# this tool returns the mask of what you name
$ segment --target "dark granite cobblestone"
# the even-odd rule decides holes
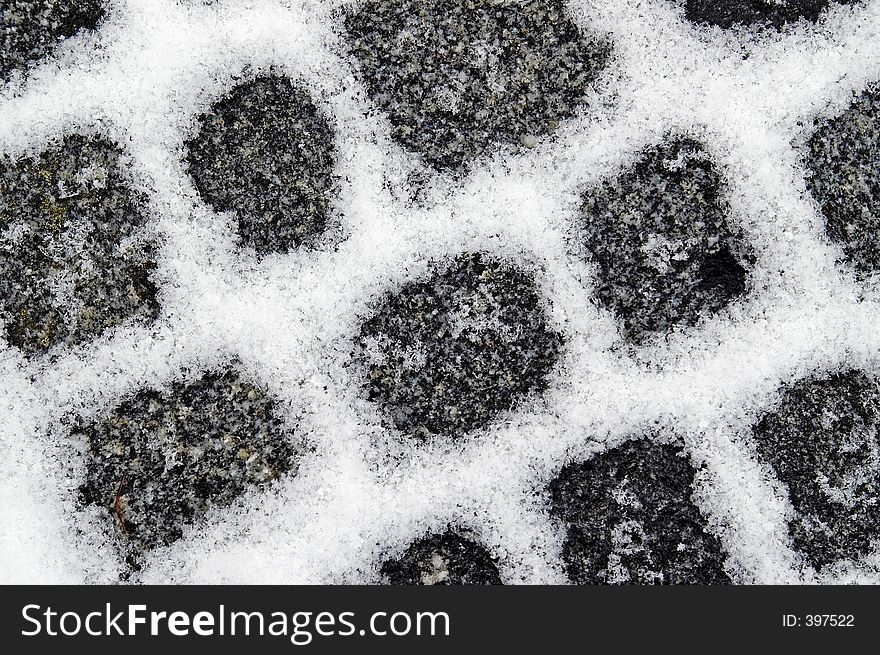
[[[528,274],[506,263],[477,253],[457,257],[449,267],[421,281],[407,283],[399,292],[388,298],[361,327],[359,340],[368,362],[367,385],[370,399],[381,404],[398,430],[420,438],[437,434],[459,436],[489,424],[500,413],[513,407],[524,395],[546,389],[546,377],[559,357],[563,337],[548,327],[535,282]]]
[[[9,78],[14,71],[25,72],[32,63],[51,53],[58,43],[84,30],[94,30],[105,15],[104,3],[97,0],[1,0],[0,5],[0,83]]]
[[[155,242],[136,232],[147,222],[146,197],[130,188],[119,147],[104,138],[73,135],[33,159],[14,161],[6,155],[0,156],[0,316],[4,320],[6,340],[30,356],[43,353],[57,345],[81,344],[130,319],[149,321],[157,317],[156,287],[150,277],[155,267]]]
[[[361,5],[344,16],[348,43],[372,100],[390,116],[393,138],[406,149],[422,156],[429,165],[440,171],[459,170],[500,143],[532,148],[540,137],[553,132],[560,122],[576,113],[609,59],[611,46],[577,27],[559,0],[528,0],[512,3],[493,0],[377,0]]]
[[[199,133],[186,144],[189,171],[202,198],[217,212],[232,211],[236,215],[241,242],[261,255],[288,252],[301,245],[314,242],[327,228],[336,180],[333,173],[335,162],[334,133],[323,111],[317,107],[303,85],[278,75],[268,75],[239,85],[199,117]]]
[[[784,390],[781,404],[758,421],[753,431],[758,451],[762,458],[770,463],[781,481],[786,485],[791,503],[797,514],[788,523],[794,544],[814,566],[819,568],[844,558],[853,559],[867,554],[880,535],[880,389],[876,380],[859,371],[851,370],[824,378],[799,381]]]
[[[802,19],[811,22],[816,22],[830,4],[853,4],[859,0],[784,0],[687,0],[685,14],[691,22],[714,25],[724,28],[730,28],[735,26],[768,25],[779,28]]]
[[[616,179],[606,181],[584,194],[581,217],[576,234],[587,255],[597,266],[596,294],[601,305],[611,310],[620,321],[624,338],[638,345],[656,334],[666,334],[678,326],[693,326],[702,318],[717,312],[746,291],[748,256],[747,248],[727,224],[728,208],[720,175],[700,144],[690,138],[675,138],[647,150],[636,164]]]
[[[486,547],[451,530],[441,534],[433,534],[413,542],[399,559],[390,559],[383,563],[380,572],[387,583],[395,585],[498,585],[502,584],[496,562]]]
[[[550,485],[551,514],[563,523],[566,533],[562,556],[570,579],[577,584],[729,584],[730,580],[723,567],[726,558],[718,539],[708,532],[705,519],[691,500],[695,470],[674,446],[656,444],[643,439],[629,442],[584,462],[566,465]]]
[[[80,426],[73,433],[88,444],[86,478],[80,489],[81,501],[105,509],[108,520],[113,522],[127,560],[134,565],[144,552],[180,539],[186,525],[197,523],[209,509],[226,507],[247,490],[262,487],[295,469],[299,451],[284,427],[274,400],[261,388],[232,370],[206,374],[193,383],[176,383],[167,391],[141,390],[98,421]]]
[[[820,121],[808,143],[807,162],[807,187],[820,205],[826,221],[826,231],[829,238],[842,247],[845,257],[861,277],[880,271],[880,87],[872,86],[857,97],[845,112],[835,118]]]

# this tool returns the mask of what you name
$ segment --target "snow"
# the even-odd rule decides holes
[[[312,583],[377,581],[377,562],[387,547],[403,548],[416,535],[454,523],[470,528],[493,550],[507,583],[564,583],[559,557],[563,535],[547,514],[543,490],[561,466],[651,429],[677,434],[700,471],[695,496],[728,550],[730,570],[744,583],[878,582],[873,560],[815,574],[789,546],[784,519],[789,501],[749,445],[750,425],[777,400],[780,383],[847,364],[880,374],[879,298],[876,280],[865,287],[837,263],[841,251],[826,238],[818,205],[807,195],[800,149],[814,116],[833,115],[880,73],[880,2],[830,9],[818,25],[794,24],[781,31],[722,31],[688,24],[679,7],[661,0],[570,0],[571,15],[614,42],[615,55],[591,106],[521,153],[502,148],[460,182],[441,176],[429,181],[420,204],[408,203],[404,181],[413,166],[356,80],[336,26],[337,1],[175,3],[170,0],[119,0],[98,34],[77,36],[33,70],[29,79],[0,89],[0,149],[12,155],[32,154],[74,128],[98,128],[125,146],[163,242],[159,262],[161,318],[150,327],[124,327],[52,359],[26,359],[12,347],[0,349],[0,525],[0,576],[3,582],[111,582],[119,572],[97,511],[77,509],[73,498],[82,455],[65,437],[70,416],[97,417],[127,392],[165,385],[232,358],[269,388],[315,450],[301,462],[299,473],[265,493],[247,495],[146,558],[142,581],[189,583]],[[423,274],[430,263],[466,249],[501,254],[534,272],[548,302],[552,324],[567,340],[548,392],[505,415],[477,438],[412,445],[388,436],[348,362],[353,334],[377,297]],[[699,136],[726,178],[734,223],[758,252],[747,297],[704,323],[634,352],[617,349],[615,321],[590,301],[595,271],[571,253],[570,226],[584,188],[618,171],[671,129]],[[340,226],[331,246],[262,258],[236,248],[230,219],[213,215],[199,198],[182,162],[183,144],[194,132],[197,114],[232,86],[242,70],[271,66],[305,82],[337,131]]]

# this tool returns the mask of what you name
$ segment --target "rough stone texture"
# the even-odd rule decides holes
[[[550,486],[551,513],[563,522],[567,530],[563,556],[569,578],[576,584],[730,584],[723,567],[725,557],[718,539],[706,531],[706,520],[690,500],[695,471],[688,461],[672,446],[654,444],[647,440],[632,441],[583,463],[566,465]]]
[[[123,402],[98,422],[79,427],[74,433],[87,441],[89,448],[86,479],[80,490],[83,502],[104,508],[115,525],[130,563],[136,564],[137,557],[145,551],[180,539],[184,526],[197,522],[211,507],[224,507],[250,488],[263,486],[294,468],[297,454],[271,399],[264,390],[229,370],[207,374],[194,383],[173,385],[169,391],[143,390]]]
[[[370,399],[383,405],[397,429],[420,438],[438,434],[457,436],[485,426],[501,412],[510,409],[525,394],[545,389],[545,378],[558,358],[563,338],[548,327],[534,280],[521,270],[477,253],[457,257],[449,268],[422,281],[407,283],[398,293],[385,300],[373,316],[362,325],[359,337],[368,361],[368,389]]]
[[[146,221],[145,198],[131,189],[126,178],[119,148],[105,139],[76,135],[65,138],[59,147],[46,150],[38,158],[14,161],[5,155],[0,156],[0,316],[4,320],[6,340],[29,356],[45,352],[57,344],[73,345],[84,342],[129,319],[152,320],[157,314],[156,289],[149,276],[154,269],[155,244],[137,232]]]
[[[105,14],[104,3],[97,0],[1,0],[0,5],[0,82],[9,78],[13,71],[25,71],[29,64],[49,54],[58,43],[82,30],[94,30]]]
[[[727,206],[722,197],[721,177],[699,143],[687,138],[675,138],[647,150],[633,168],[614,180],[606,181],[585,194],[582,207],[582,220],[578,235],[598,270],[596,293],[601,304],[615,313],[621,324],[624,337],[637,345],[657,333],[667,333],[677,325],[692,326],[702,317],[715,313],[744,292],[747,284],[748,253],[726,223]]]
[[[787,486],[790,500],[797,514],[788,524],[795,545],[817,569],[843,558],[854,558],[869,552],[872,540],[880,539],[880,438],[877,431],[880,418],[880,390],[876,380],[859,371],[846,371],[823,379],[799,381],[785,390],[780,405],[761,419],[753,430],[759,454],[770,463],[782,482]]]
[[[325,230],[328,222],[331,198],[335,188],[334,167],[335,163],[334,134],[322,110],[316,106],[305,88],[285,77],[269,75],[239,85],[199,117],[199,133],[187,143],[189,171],[202,198],[216,211],[233,211],[237,217],[239,234],[243,244],[255,249],[259,255],[288,252],[301,245],[312,241]]]
[[[386,561],[381,568],[381,573],[387,582],[394,585],[498,585],[502,583],[495,561],[489,551],[482,545],[450,530],[442,534],[434,534],[416,541],[409,546],[401,558]]]
[[[815,23],[821,14],[829,5],[830,0],[686,0],[686,17],[693,22],[710,24],[725,28],[729,28],[738,25],[768,24],[780,29],[783,25],[803,19]],[[832,0],[839,4],[851,4],[858,0]]]
[[[460,169],[498,143],[534,147],[537,138],[554,130],[560,121],[573,115],[610,57],[610,47],[596,38],[582,34],[566,13],[560,0],[530,0],[514,3],[491,0],[377,0],[363,4],[344,18],[349,45],[373,101],[391,117],[393,138],[405,148],[420,155],[436,170]]]
[[[868,275],[880,269],[880,87],[874,86],[860,95],[842,115],[820,123],[808,143],[807,164],[807,186],[820,205],[826,220],[826,231],[829,237],[841,246],[847,259],[860,275]]]

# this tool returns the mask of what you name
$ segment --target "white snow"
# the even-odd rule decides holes
[[[704,29],[685,22],[681,8],[663,0],[570,0],[575,20],[613,40],[616,54],[590,107],[518,155],[505,149],[481,163],[462,183],[436,178],[419,206],[409,205],[404,181],[415,164],[390,138],[389,124],[371,106],[340,46],[333,13],[343,0],[176,2],[169,0],[120,0],[98,35],[78,35],[33,71],[28,81],[0,90],[0,150],[14,155],[33,154],[69,131],[97,127],[125,146],[163,242],[159,263],[162,317],[151,327],[124,327],[56,359],[25,360],[14,348],[0,346],[0,581],[5,582],[109,582],[117,575],[107,524],[97,511],[76,509],[74,497],[82,456],[66,439],[65,422],[72,416],[96,417],[137,388],[161,386],[232,358],[269,387],[316,450],[302,461],[300,472],[267,492],[250,494],[146,559],[144,582],[306,583],[376,581],[383,548],[401,548],[424,531],[455,522],[478,533],[500,560],[502,578],[509,583],[563,582],[560,528],[549,519],[541,493],[560,467],[651,429],[678,436],[701,471],[694,497],[721,535],[738,581],[782,584],[818,580],[787,542],[787,497],[749,445],[749,425],[777,400],[780,383],[847,364],[880,373],[880,301],[876,281],[866,290],[836,263],[841,251],[827,240],[817,205],[806,192],[800,150],[814,116],[838,113],[871,80],[880,79],[880,1],[830,9],[818,25],[795,24],[778,33]],[[414,446],[385,434],[376,408],[361,398],[357,375],[345,365],[358,324],[378,295],[424,273],[430,262],[466,250],[503,253],[535,271],[556,328],[566,335],[566,351],[548,393],[504,416],[476,438]],[[731,219],[758,252],[749,296],[710,320],[632,354],[616,349],[615,319],[590,303],[595,271],[571,252],[569,233],[584,188],[617,172],[670,130],[693,134],[704,141],[730,187]],[[236,247],[231,218],[215,216],[200,199],[182,164],[183,142],[194,133],[196,115],[229,89],[245,67],[260,71],[271,65],[306,83],[337,131],[340,228],[335,247],[258,259]],[[877,557],[823,574],[829,581],[880,581]]]

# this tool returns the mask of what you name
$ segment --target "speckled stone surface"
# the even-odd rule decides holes
[[[880,539],[880,391],[876,380],[857,370],[851,370],[820,379],[802,380],[784,390],[781,403],[754,426],[754,435],[759,453],[773,468],[787,488],[790,501],[797,514],[788,522],[794,545],[819,569],[842,558],[856,558],[869,552],[873,540]]]
[[[391,559],[382,564],[381,573],[385,582],[395,585],[500,585],[502,582],[494,559],[486,547],[452,530],[440,534],[433,534],[413,542],[399,559]]]
[[[576,237],[587,256],[597,267],[596,294],[601,305],[612,311],[620,323],[624,338],[638,345],[657,333],[666,334],[677,326],[691,326],[722,308],[746,291],[748,253],[745,245],[727,225],[727,210],[719,173],[700,144],[690,138],[670,138],[667,142],[647,150],[635,165],[615,179],[606,181],[585,193]]]
[[[830,239],[841,246],[847,259],[860,276],[876,273],[880,267],[880,87],[875,85],[861,93],[845,111],[837,117],[819,122],[815,131],[809,140],[806,162],[808,171],[807,186],[820,205],[826,221],[826,231]]]
[[[345,581],[451,585],[570,581],[579,584],[728,584],[732,582],[877,582],[880,539],[880,387],[870,320],[880,259],[880,86],[847,95],[876,62],[869,36],[880,23],[861,9],[828,27],[816,27],[837,0],[665,0],[597,6],[565,0],[357,0],[342,2],[0,0],[0,141],[27,159],[0,153],[0,344],[10,518],[2,545],[24,563],[27,575],[107,582],[181,581]],[[788,162],[799,148],[808,191],[797,174],[758,183],[768,148],[754,133],[758,124]],[[760,242],[780,246],[756,253],[748,237],[769,202],[787,210],[760,227]],[[794,266],[819,287],[805,291],[773,272]],[[827,221],[827,236],[803,207],[807,190]],[[229,356],[229,367],[207,372],[186,367]],[[817,373],[828,360],[874,368]],[[101,129],[121,140],[64,134],[67,130]],[[759,98],[738,91],[770,88],[785,76],[778,93]],[[722,163],[733,154],[744,175],[728,175]],[[796,332],[796,318],[813,316],[807,337]],[[793,370],[814,372],[801,381],[780,381]],[[639,142],[660,125],[677,132]],[[336,227],[350,239],[335,249]],[[326,457],[309,457],[311,439]]]
[[[726,557],[717,538],[706,530],[706,521],[691,499],[695,470],[676,448],[643,439],[629,442],[586,461],[565,466],[550,486],[551,514],[565,525],[566,537],[562,554],[569,578],[576,584],[726,584],[731,583],[723,567]]]
[[[334,133],[326,117],[302,85],[283,76],[269,75],[239,85],[199,117],[199,133],[186,144],[188,167],[200,195],[216,211],[231,211],[235,214],[241,243],[256,250],[258,254],[285,253],[305,243],[312,242],[327,226],[335,184],[333,169],[335,164]]]
[[[185,526],[196,523],[209,509],[227,506],[247,490],[260,487],[296,469],[298,447],[287,432],[272,399],[264,389],[231,370],[208,374],[190,384],[176,383],[167,391],[141,390],[96,422],[80,426],[73,434],[88,444],[86,476],[80,491],[82,502],[103,508],[114,525],[122,549],[130,564],[136,565],[140,555],[153,548],[174,542],[182,536]]]
[[[824,10],[831,4],[851,4],[858,0],[786,0],[782,1],[774,0],[686,0],[686,17],[693,22],[715,25],[726,29],[739,25],[765,24],[780,28],[784,25],[803,19],[812,22],[816,22]]]
[[[526,0],[522,2],[500,2],[496,0],[376,0],[360,5],[345,17],[348,44],[372,99],[391,119],[393,139],[440,171],[458,170],[501,143],[528,148],[577,111],[610,57],[610,46],[593,35],[582,33],[568,17],[560,0]]]
[[[546,378],[559,356],[563,338],[549,327],[534,279],[522,270],[481,254],[469,254],[458,257],[450,266],[421,281],[410,282],[383,303],[361,327],[359,340],[367,360],[367,386],[370,399],[380,404],[398,430],[420,438],[437,434],[457,436],[482,428],[529,393],[546,389]]]
[[[0,314],[5,324],[5,339],[29,356],[45,352],[57,345],[75,345],[97,337],[106,329],[131,320],[150,321],[158,314],[156,289],[150,277],[154,269],[155,243],[139,229],[147,223],[146,198],[132,189],[126,177],[124,157],[116,145],[103,138],[73,135],[33,159],[15,160],[0,154]]]
[[[1,0],[0,5],[0,83],[9,77],[15,71],[24,72],[30,64],[52,52],[57,44],[83,30],[94,30],[105,14],[104,3],[98,0]]]

